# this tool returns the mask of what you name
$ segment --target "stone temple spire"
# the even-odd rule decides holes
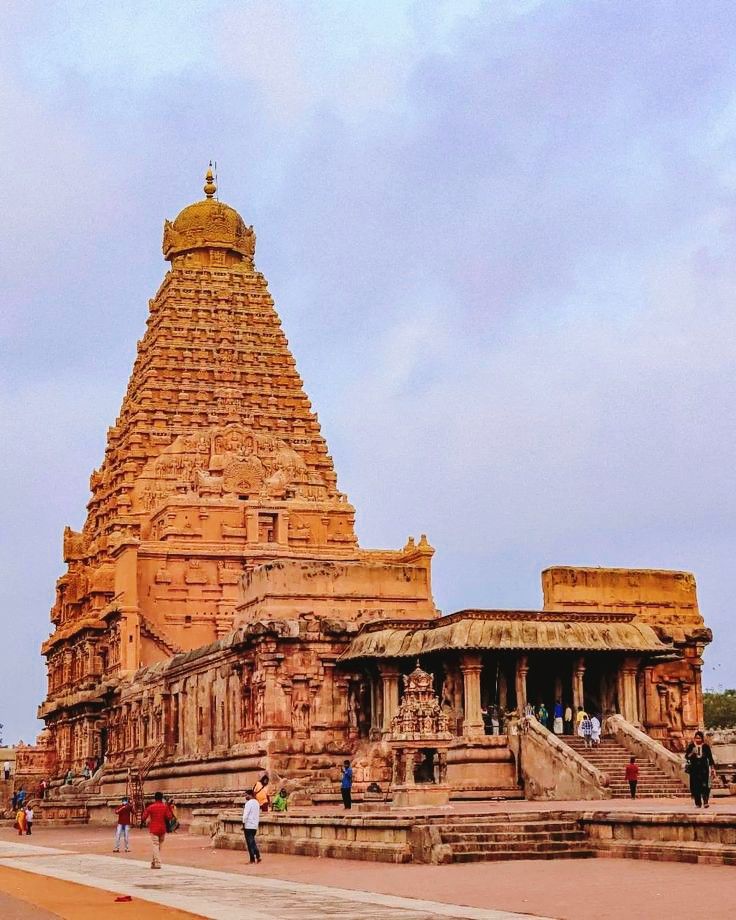
[[[58,629],[47,645],[49,651],[79,626],[98,629],[111,609],[126,606],[132,622],[158,623],[157,641],[165,646],[170,621],[179,624],[185,597],[210,624],[207,632],[178,634],[180,641],[209,641],[232,623],[233,601],[225,597],[247,568],[265,560],[297,555],[347,559],[359,552],[354,531],[354,509],[338,490],[333,462],[297,370],[264,276],[254,268],[255,234],[235,209],[218,200],[211,166],[205,175],[204,198],[184,208],[175,219],[164,223],[163,255],[172,264],[154,298],[119,415],[108,431],[104,461],[91,477],[87,519],[81,532],[65,530],[64,555],[70,570],[59,580],[52,618]],[[144,601],[130,585],[123,589],[122,560],[128,549],[157,576]]]
[[[149,505],[163,491],[182,490],[184,484],[164,486],[154,468],[156,459],[179,437],[235,424],[277,438],[301,456],[311,490],[323,498],[336,498],[336,475],[315,415],[305,394],[264,277],[254,268],[255,234],[235,209],[213,198],[216,188],[211,167],[207,170],[204,191],[207,197],[183,209],[173,222],[164,222],[163,252],[171,267],[150,307],[147,331],[138,346],[138,353],[119,417],[109,432],[105,462],[92,477],[92,497],[85,531],[96,535],[118,527],[120,515],[127,517],[144,491]],[[145,486],[139,478],[148,464]]]

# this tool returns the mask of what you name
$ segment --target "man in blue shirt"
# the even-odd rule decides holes
[[[349,760],[345,760],[342,769],[341,792],[345,810],[351,809],[352,802],[351,795],[353,776],[353,772]]]

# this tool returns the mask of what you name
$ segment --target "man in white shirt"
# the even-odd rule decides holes
[[[11,769],[11,761],[5,761],[3,766],[4,778],[6,782],[10,779]]]
[[[246,845],[249,855],[251,864],[261,862],[261,856],[255,838],[259,824],[260,814],[260,806],[252,792],[247,791],[242,820]]]

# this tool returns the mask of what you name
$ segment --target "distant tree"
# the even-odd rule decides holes
[[[704,719],[706,728],[725,728],[736,727],[736,689],[727,689],[723,691],[705,691],[704,696]]]

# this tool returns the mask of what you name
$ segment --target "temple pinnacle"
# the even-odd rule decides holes
[[[211,199],[215,194],[217,190],[217,187],[215,183],[212,168],[212,162],[210,161],[206,174],[205,179],[204,191],[208,199]]]

